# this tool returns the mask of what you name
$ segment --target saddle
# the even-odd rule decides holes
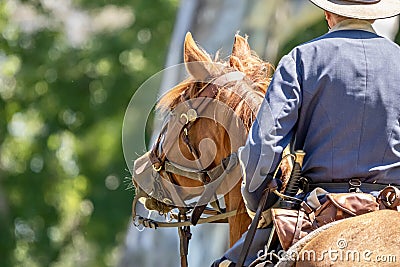
[[[301,204],[299,210],[295,210],[279,208],[275,208],[271,209],[272,218],[275,226],[278,237],[283,249],[286,250],[302,238],[314,230],[322,226],[331,222],[364,214],[382,209],[390,209],[400,211],[400,190],[393,186],[388,186],[381,190],[378,197],[374,197],[373,195],[359,192],[343,193],[330,193],[320,188],[315,188]]]

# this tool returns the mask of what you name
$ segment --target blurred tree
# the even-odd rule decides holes
[[[0,236],[0,266],[114,266],[119,253],[118,246],[123,239],[130,210],[130,204],[133,192],[125,191],[124,177],[128,175],[121,147],[121,128],[125,109],[136,88],[148,77],[162,69],[177,6],[178,0],[133,0],[105,1],[84,0],[70,1],[40,0],[26,1],[9,0],[0,2]]]
[[[396,36],[394,41],[398,44],[400,45],[400,31],[399,31]]]

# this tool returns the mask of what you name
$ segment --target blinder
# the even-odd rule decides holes
[[[134,165],[134,179],[137,185],[145,192],[147,196],[155,199],[172,208],[177,207],[194,207],[197,203],[194,204],[189,202],[194,198],[202,195],[206,189],[202,188],[208,186],[215,187],[216,183],[220,184],[226,175],[230,173],[239,166],[238,154],[234,153],[223,159],[219,165],[209,170],[205,170],[201,171],[183,167],[167,161],[164,163],[163,170],[159,171],[155,171],[148,152],[137,160]],[[169,179],[163,179],[161,173],[165,172],[180,175],[188,178],[204,182],[204,186],[198,187],[184,187],[175,184]],[[182,194],[185,189],[191,192],[185,196]],[[207,181],[205,177],[209,177]],[[211,199],[214,201],[217,199]]]

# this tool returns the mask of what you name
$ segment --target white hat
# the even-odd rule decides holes
[[[380,19],[392,17],[400,14],[400,0],[309,0],[317,6],[327,11],[343,16],[352,18],[365,19]]]

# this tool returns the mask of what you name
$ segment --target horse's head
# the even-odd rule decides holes
[[[215,189],[211,196],[227,193],[240,180],[240,170],[235,151],[243,145],[269,84],[272,73],[272,68],[270,64],[263,61],[251,51],[246,38],[236,35],[231,55],[227,61],[213,59],[203,50],[197,46],[190,33],[185,37],[184,50],[184,56],[185,64],[189,77],[165,94],[158,103],[157,109],[169,115],[156,142],[150,151],[135,161],[135,172],[133,180],[137,188],[142,188],[143,194],[147,199],[146,204],[147,208],[165,212],[174,207],[187,205],[186,200],[196,198],[204,199],[205,192],[204,185],[212,185]],[[231,172],[238,179],[225,178],[226,171]],[[213,197],[205,197],[205,205]],[[147,178],[141,174],[146,172],[150,176]]]

